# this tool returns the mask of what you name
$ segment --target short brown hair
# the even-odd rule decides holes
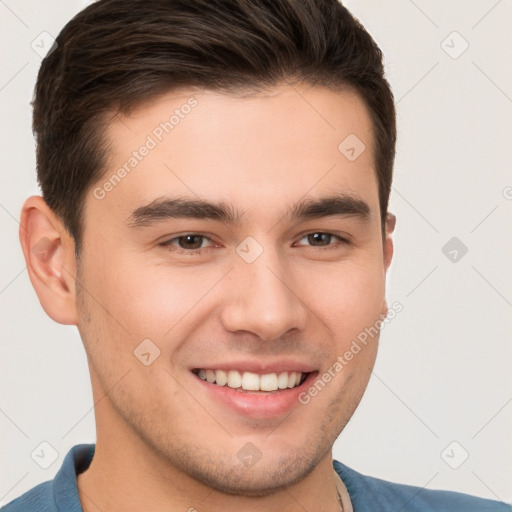
[[[125,113],[145,100],[163,93],[185,87],[196,87],[230,92],[238,89],[249,90],[275,85],[283,81],[296,80],[337,89],[351,89],[358,93],[368,107],[372,120],[381,217],[384,225],[388,205],[396,143],[396,117],[393,96],[384,74],[381,51],[360,23],[336,0],[99,0],[77,14],[62,30],[56,40],[57,46],[43,61],[38,75],[33,103],[33,129],[37,142],[37,171],[43,197],[74,238],[77,256],[81,245],[83,225],[81,216],[86,192],[104,175],[108,152],[103,135],[108,111]]]

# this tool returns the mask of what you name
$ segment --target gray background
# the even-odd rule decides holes
[[[334,447],[334,457],[366,474],[423,487],[452,489],[511,502],[512,462],[511,310],[512,306],[511,238],[512,178],[509,172],[511,165],[512,56],[511,1],[355,0],[345,2],[381,45],[398,106],[399,140],[391,209],[397,215],[396,254],[388,278],[388,302],[400,301],[404,309],[384,330],[374,375],[359,409]],[[0,0],[0,45],[1,165],[0,220],[1,226],[0,307],[2,333],[0,347],[0,506],[40,482],[52,478],[70,447],[81,442],[95,442],[92,396],[84,352],[76,327],[57,325],[45,315],[31,286],[18,240],[18,218],[23,199],[37,192],[30,102],[38,68],[50,36],[56,36],[65,23],[87,3],[78,1]],[[45,451],[47,464],[52,461],[53,451],[43,441],[55,448],[57,460],[44,470],[30,456]]]

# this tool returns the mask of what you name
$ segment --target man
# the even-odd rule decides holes
[[[385,277],[392,258],[394,217],[388,210],[396,136],[394,100],[384,75],[380,50],[359,23],[336,1],[225,1],[103,0],[88,7],[67,24],[39,71],[34,104],[38,175],[44,197],[29,197],[22,210],[20,236],[32,283],[47,314],[58,323],[77,325],[87,353],[95,405],[97,445],[78,445],[71,450],[54,480],[36,487],[6,506],[4,511],[250,510],[371,511],[508,511],[504,504],[452,492],[423,490],[366,477],[332,459],[332,445],[360,403],[375,361],[379,330],[396,305],[386,305]]]

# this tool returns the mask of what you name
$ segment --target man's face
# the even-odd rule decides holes
[[[108,171],[86,196],[84,241],[78,283],[79,328],[89,359],[97,407],[98,447],[104,438],[137,446],[162,467],[170,465],[217,489],[232,493],[255,494],[298,481],[330,454],[332,444],[353,413],[365,389],[376,357],[378,336],[371,339],[348,361],[335,365],[360,334],[385,314],[385,263],[370,117],[361,100],[354,93],[336,93],[320,87],[281,86],[258,96],[230,96],[209,91],[172,93],[155,99],[110,124],[107,135],[111,144]],[[171,201],[176,199],[224,204],[225,217],[217,209],[185,207]],[[338,200],[318,208],[307,207],[309,203],[336,196]],[[332,379],[308,393],[327,371]],[[273,391],[239,391],[240,379],[244,388],[262,387]]]

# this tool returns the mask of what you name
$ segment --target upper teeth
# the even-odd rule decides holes
[[[274,391],[278,389],[283,389],[296,387],[301,381],[303,374],[300,372],[292,372],[272,373],[260,375],[252,372],[245,372],[241,373],[235,370],[223,371],[225,370],[209,370],[200,369],[198,375],[201,379],[222,386],[227,386],[234,389],[240,388],[250,391]]]

